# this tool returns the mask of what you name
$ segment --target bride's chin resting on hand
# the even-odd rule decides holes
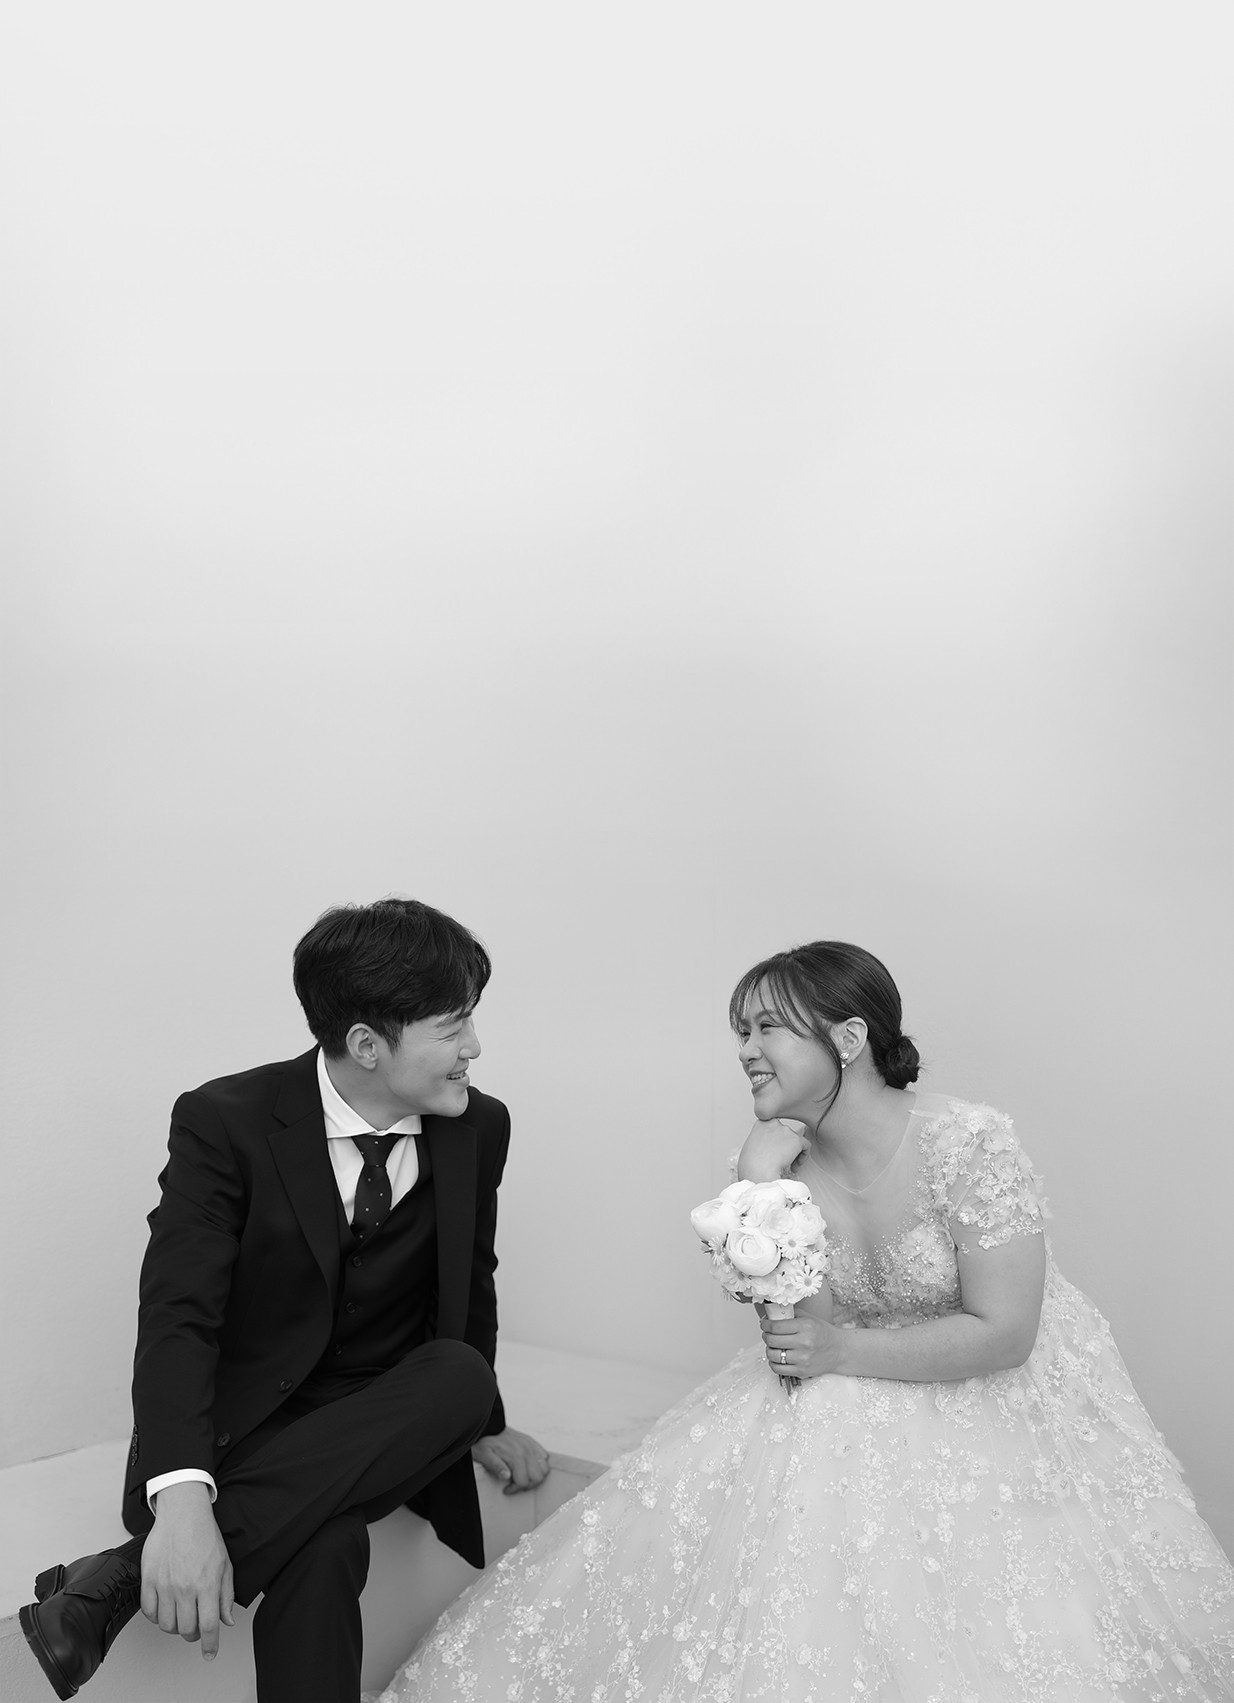
[[[804,1125],[797,1122],[774,1119],[756,1122],[745,1139],[737,1161],[737,1180],[757,1183],[778,1180],[786,1174],[809,1144]]]

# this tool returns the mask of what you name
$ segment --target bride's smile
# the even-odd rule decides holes
[[[794,1032],[778,1012],[756,995],[738,1031],[740,1060],[750,1082],[758,1117],[762,1120],[785,1117],[799,1119],[815,1127],[834,1096],[838,1075],[837,1067],[825,1047],[814,1038]]]

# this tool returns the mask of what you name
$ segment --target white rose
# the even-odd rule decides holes
[[[788,1201],[796,1203],[807,1203],[811,1201],[811,1197],[809,1189],[805,1184],[795,1179],[785,1179],[778,1184]]]
[[[718,1247],[724,1243],[729,1233],[740,1226],[740,1213],[732,1203],[720,1197],[703,1203],[694,1209],[690,1215],[691,1224],[700,1238]]]
[[[731,1204],[740,1212],[756,1186],[752,1181],[742,1180],[729,1185],[721,1191],[718,1199]]]
[[[791,1248],[806,1248],[816,1243],[825,1227],[825,1223],[817,1206],[808,1200],[794,1204],[790,1210],[792,1223],[788,1231],[779,1236],[782,1245]]]
[[[755,1228],[737,1228],[729,1234],[725,1246],[728,1257],[737,1270],[748,1276],[759,1277],[770,1273],[780,1261],[780,1251],[774,1239]]]
[[[785,1206],[785,1194],[781,1182],[771,1181],[752,1185],[751,1192],[741,1209],[742,1222],[749,1227],[761,1227],[768,1215]]]
[[[762,1233],[773,1238],[782,1247],[790,1243],[794,1234],[797,1216],[791,1206],[783,1205],[774,1208],[765,1214],[758,1226]]]

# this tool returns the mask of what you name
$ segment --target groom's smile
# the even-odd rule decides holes
[[[392,1102],[400,1107],[399,1117],[415,1112],[457,1117],[466,1111],[470,1062],[479,1056],[481,1051],[473,1020],[473,1009],[431,1017],[405,1025],[398,1048],[379,1047],[378,1075]]]
[[[336,1088],[349,1105],[372,1123],[374,1129],[383,1130],[412,1114],[458,1117],[468,1110],[469,1064],[482,1052],[474,1024],[474,1004],[463,1009],[405,1023],[394,1045],[369,1024],[355,1024],[348,1035],[348,1051],[340,1058],[327,1058],[327,1068]]]

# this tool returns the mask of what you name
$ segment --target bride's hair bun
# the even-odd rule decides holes
[[[917,1080],[920,1068],[919,1052],[910,1037],[900,1034],[887,1049],[883,1058],[875,1061],[880,1065],[881,1073],[890,1087],[902,1088]]]

